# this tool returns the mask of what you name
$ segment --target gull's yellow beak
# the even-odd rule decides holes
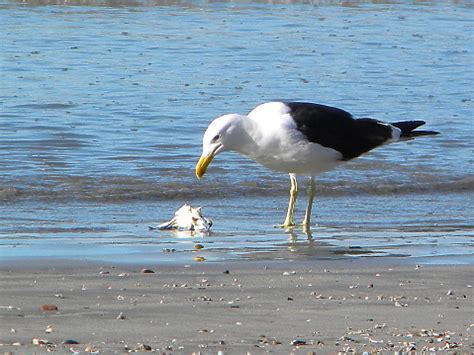
[[[207,155],[202,155],[196,165],[196,170],[195,168],[196,175],[198,179],[201,179],[202,177],[206,172],[208,166],[211,162],[214,157],[214,153],[213,155],[212,153]]]

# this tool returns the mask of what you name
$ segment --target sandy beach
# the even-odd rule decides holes
[[[312,262],[278,262],[196,263],[185,265],[149,265],[123,266],[40,262],[18,263],[0,266],[0,352],[15,353],[57,351],[116,353],[142,351],[189,353],[319,353],[391,351],[446,351],[452,353],[472,353],[474,346],[472,338],[474,327],[472,266],[425,266],[375,261]]]

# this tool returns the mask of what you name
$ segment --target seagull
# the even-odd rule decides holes
[[[288,173],[290,177],[290,197],[286,217],[281,227],[286,228],[295,227],[294,220],[295,207],[298,191],[297,176],[309,176],[308,202],[302,225],[303,231],[310,236],[311,216],[315,191],[315,176],[331,170],[380,146],[418,136],[439,134],[439,132],[414,130],[426,123],[420,120],[389,123],[370,118],[355,119],[351,114],[341,109],[320,104],[301,102],[267,102],[256,107],[247,115],[227,114],[214,119],[209,125],[203,136],[203,150],[195,170],[197,178],[201,179],[215,156],[223,151],[235,151],[276,172]]]

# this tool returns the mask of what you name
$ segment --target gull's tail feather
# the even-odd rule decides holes
[[[417,128],[425,124],[425,122],[420,120],[415,120],[413,121],[404,121],[392,123],[391,124],[401,130],[401,137],[404,138],[408,138],[420,136],[431,135],[435,135],[440,134],[440,132],[434,131],[420,130],[416,131],[416,127]]]

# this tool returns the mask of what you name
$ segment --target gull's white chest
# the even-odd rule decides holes
[[[246,152],[248,156],[259,163],[273,170],[289,173],[302,174],[317,174],[332,169],[338,165],[342,156],[340,153],[333,149],[311,142],[297,129],[296,124],[291,117],[289,113],[283,112],[283,113],[271,115],[254,115],[250,118],[256,123],[255,131],[251,133],[254,137],[255,147],[251,152]]]

